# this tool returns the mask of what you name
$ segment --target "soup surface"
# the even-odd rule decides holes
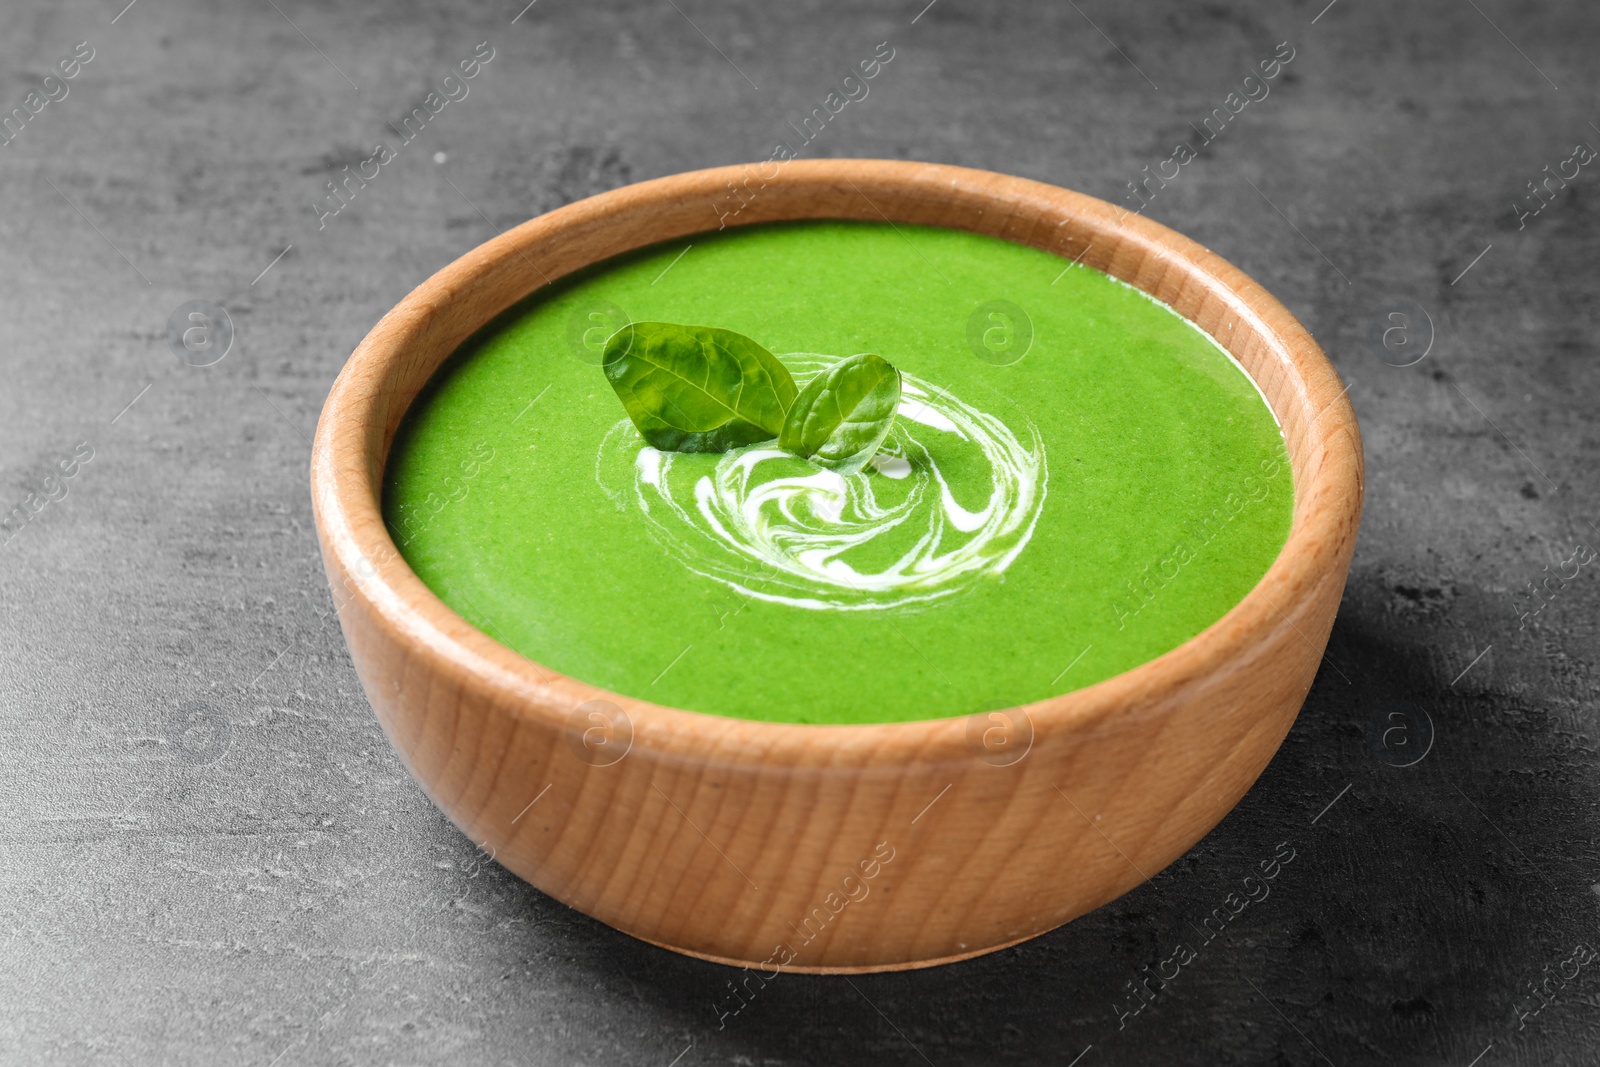
[[[1024,703],[1092,684],[1167,652],[1218,620],[1259,581],[1287,539],[1294,493],[1281,431],[1255,386],[1223,350],[1171,309],[1102,273],[1039,250],[965,232],[891,224],[809,222],[728,230],[639,251],[544,288],[483,330],[444,365],[407,415],[388,461],[383,509],[397,545],[417,575],[463,618],[540,664],[610,690],[673,707],[748,719],[808,723],[869,723],[956,716]],[[628,321],[655,320],[735,329],[779,355],[799,384],[840,357],[874,351],[902,370],[904,389],[893,432],[865,471],[844,477],[761,444],[718,455],[661,453],[644,445],[598,364],[606,337]]]

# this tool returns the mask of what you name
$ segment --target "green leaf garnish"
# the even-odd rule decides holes
[[[662,451],[715,453],[776,438],[780,448],[845,475],[861,471],[890,432],[903,388],[899,371],[877,354],[852,355],[821,372],[800,392],[788,370],[771,352],[747,336],[725,329],[658,322],[633,322],[607,339],[602,358],[603,370],[636,427],[649,445]]]
[[[789,410],[779,435],[779,447],[843,474],[857,473],[866,465],[889,433],[902,392],[901,373],[892,365],[874,353],[849,356],[820,373],[800,393]]]
[[[609,337],[603,355],[603,370],[639,432],[651,446],[663,451],[692,452],[721,452],[777,437],[798,391],[790,374],[772,353],[751,339],[731,330],[656,322],[634,322]]]

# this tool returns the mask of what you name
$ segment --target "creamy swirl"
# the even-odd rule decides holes
[[[665,545],[693,572],[723,583],[744,596],[814,610],[875,610],[923,603],[956,594],[983,576],[1001,574],[1030,541],[1046,495],[1047,472],[1043,442],[1030,422],[1026,446],[1002,421],[911,375],[903,375],[903,392],[892,433],[865,471],[843,476],[790,455],[767,442],[711,457],[664,453],[647,446],[626,418],[606,435],[595,464],[598,481],[621,507],[637,506]],[[782,356],[801,387],[835,359],[809,355]],[[960,473],[965,505],[953,490],[945,472]]]

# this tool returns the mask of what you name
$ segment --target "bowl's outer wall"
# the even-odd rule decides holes
[[[626,187],[540,217],[473,251],[421,286],[372,330],[336,382],[319,424],[311,479],[324,561],[356,670],[391,742],[435,802],[489,855],[545,892],[629,934],[688,953],[766,969],[849,971],[918,966],[985,952],[1046,931],[1120,895],[1186,852],[1238,802],[1282,742],[1316,674],[1348,572],[1362,500],[1360,436],[1342,384],[1313,340],[1284,308],[1234,267],[1173,231],[1089,197],[1022,179],[939,165],[832,159],[702,171]],[[417,579],[396,551],[378,512],[384,460],[401,417],[430,375],[471,332],[544,282],[635,247],[714,228],[730,182],[746,191],[739,224],[816,217],[894,220],[976,230],[1079,258],[1161,298],[1218,339],[1257,379],[1285,430],[1297,493],[1288,545],[1256,589],[1207,631],[1158,659],[1086,689],[1027,706],[1032,746],[1009,766],[970,744],[967,718],[847,728],[754,723],[658,707],[558,675],[501,646],[454,614]],[[568,719],[580,704],[599,697],[627,711],[632,745],[618,762],[600,766]]]

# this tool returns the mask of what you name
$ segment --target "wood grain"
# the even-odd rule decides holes
[[[345,635],[366,693],[394,746],[437,805],[500,863],[554,897],[627,933],[682,952],[763,969],[846,972],[925,966],[994,950],[1046,931],[1122,894],[1184,853],[1235,805],[1281,744],[1317,671],[1349,569],[1363,497],[1360,432],[1338,376],[1306,330],[1268,293],[1227,262],[1171,230],[1090,197],[1032,181],[950,166],[871,160],[824,160],[706,170],[629,186],[538,217],[472,251],[418,287],[370,332],[334,384],[320,420],[310,469],[317,529]],[[983,748],[968,718],[866,726],[799,726],[742,721],[672,709],[601,690],[538,665],[473,628],[442,603],[404,564],[379,514],[384,459],[404,412],[435,369],[474,330],[538,287],[600,260],[651,243],[714,229],[732,182],[746,193],[733,225],[806,218],[885,219],[971,230],[1039,247],[1110,273],[1165,301],[1217,339],[1258,382],[1285,430],[1297,494],[1288,544],[1255,590],[1205,632],[1157,659],[1094,686],[1020,708],[1017,747],[1031,729],[1031,745],[1016,763]],[[595,699],[627,715],[632,739],[621,759],[610,762],[628,732],[618,720],[606,748],[604,722],[572,716]]]

